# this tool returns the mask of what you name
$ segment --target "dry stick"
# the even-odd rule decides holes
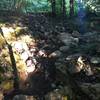
[[[13,70],[14,78],[14,87],[15,89],[19,89],[19,82],[18,73],[16,65],[16,63],[13,53],[12,46],[8,44],[8,47],[11,61]]]
[[[0,27],[0,32],[6,43],[8,47],[9,51],[9,53],[12,65],[14,78],[14,90],[13,90],[6,94],[4,94],[4,100],[12,100],[15,95],[23,94],[24,95],[32,95],[36,96],[37,95],[36,91],[30,90],[32,89],[28,90],[30,89],[21,90],[19,87],[19,83],[18,72],[17,74],[18,70],[17,72],[16,62],[13,54],[12,46],[10,45],[9,44],[5,38],[3,34],[2,30]]]
[[[19,80],[18,76],[18,72],[17,74],[18,70],[17,72],[16,62],[13,54],[12,46],[10,45],[9,44],[5,38],[3,34],[2,29],[0,27],[1,34],[5,41],[8,47],[10,57],[12,65],[14,78],[14,89],[19,89],[19,83],[18,78]]]

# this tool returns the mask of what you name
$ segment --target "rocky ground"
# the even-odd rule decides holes
[[[41,100],[45,98],[47,100],[68,100],[66,99],[73,100],[75,99],[80,100],[99,100],[100,98],[100,71],[100,44],[99,46],[100,40],[100,31],[92,27],[96,26],[92,23],[87,22],[87,28],[85,32],[81,33],[80,28],[78,24],[72,20],[69,21],[68,19],[65,20],[58,18],[55,19],[49,16],[42,14],[30,14],[32,15],[25,16],[13,17],[3,18],[0,25],[1,29],[0,30],[0,42],[1,40],[0,47],[0,83],[0,98],[5,98],[5,100],[11,100],[11,97],[14,97],[13,100],[30,100],[37,99]],[[98,21],[94,21],[97,26],[99,25]]]

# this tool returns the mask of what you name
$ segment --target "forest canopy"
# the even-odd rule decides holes
[[[38,12],[52,12],[52,10],[56,10],[54,11],[58,14],[60,14],[64,12],[68,15],[71,12],[70,9],[72,10],[73,9],[72,13],[74,11],[76,15],[79,9],[82,7],[84,8],[86,7],[87,8],[91,11],[91,10],[94,11],[98,12],[98,9],[100,12],[99,8],[100,10],[100,5],[99,7],[100,1],[98,0],[0,0],[0,9],[3,10],[7,10],[21,12],[27,13],[31,12],[29,13]],[[80,5],[79,5],[81,1],[82,5]],[[80,8],[79,6],[80,6],[81,6]]]

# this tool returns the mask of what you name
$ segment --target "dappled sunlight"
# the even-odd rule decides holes
[[[100,1],[96,0],[35,0],[37,1],[31,0],[15,0],[9,1],[9,3],[5,0],[0,0],[0,12],[1,10],[0,17],[0,100],[18,100],[22,99],[29,100],[84,100],[99,100],[100,96],[100,67],[100,44],[99,46],[100,38],[100,33],[98,29],[99,25],[99,17],[96,11],[100,4],[96,5]]]
[[[12,69],[11,65],[12,67],[11,63],[12,64],[10,56],[12,54],[9,54],[9,50],[7,46],[9,44],[6,44],[6,42],[10,44],[9,45],[13,46],[12,47],[14,58],[16,62],[17,71],[19,72],[16,72],[20,74],[19,75],[19,79],[25,81],[27,80],[28,76],[29,73],[34,71],[35,70],[35,66],[32,61],[30,64],[29,57],[31,56],[31,52],[29,50],[29,46],[28,48],[29,42],[30,44],[32,40],[33,41],[35,42],[31,35],[24,35],[24,33],[22,34],[21,32],[25,32],[27,31],[23,31],[27,29],[22,27],[18,27],[15,25],[17,27],[13,27],[13,25],[9,24],[5,24],[3,25],[2,23],[1,28],[1,32],[0,36],[1,34],[0,40],[1,38],[0,46],[1,44],[1,51],[0,56],[3,57],[4,61],[3,60],[1,66],[4,66],[4,65],[2,64],[7,63],[6,66],[10,66]],[[25,73],[25,75],[24,76],[19,73],[21,73]],[[8,73],[8,71],[6,68],[5,73]],[[8,74],[9,78],[12,78],[12,74],[10,77]],[[5,86],[3,89],[5,90]],[[3,67],[1,68],[5,69]],[[8,87],[8,84],[7,85]]]
[[[83,56],[80,56],[77,61],[77,64],[81,72],[81,70],[85,70],[83,71],[85,72],[87,76],[89,76],[93,75],[93,72],[90,65],[88,60],[87,59],[82,57]]]
[[[6,43],[1,34],[0,35],[0,48],[4,47],[2,46],[5,45]]]
[[[11,80],[8,80],[4,81],[1,85],[2,89],[5,91],[9,91],[13,89],[13,81]]]
[[[48,57],[50,57],[51,59],[52,56],[48,56],[46,51],[42,49],[39,49],[38,47],[39,43],[38,43],[40,40],[35,39],[33,36],[28,33],[26,36],[26,32],[30,32],[31,31],[26,31],[26,28],[20,27],[16,25],[12,26],[11,23],[7,26],[6,24],[1,26],[1,35],[2,33],[1,37],[2,41],[3,41],[5,42],[5,46],[4,44],[3,42],[2,42],[1,42],[3,46],[1,49],[1,57],[3,57],[4,61],[4,63],[8,63],[9,64],[5,66],[10,66],[12,69],[12,74],[15,69],[13,69],[12,61],[13,59],[11,57],[12,54],[10,53],[9,52],[10,49],[8,47],[9,44],[12,48],[13,54],[15,61],[17,70],[17,72],[19,80],[19,88],[24,89],[29,87],[32,83],[30,85],[30,76],[33,76],[36,72],[40,71],[40,73],[46,68],[42,68],[42,67],[46,66],[44,62],[45,61],[47,60],[43,60],[43,63],[42,61],[41,63],[42,59],[48,59]],[[13,80],[14,77],[16,77],[15,75],[13,78],[11,74],[9,77],[9,79]],[[8,72],[7,68],[5,73],[9,74],[8,73]],[[3,89],[4,91],[6,89],[1,86]],[[44,63],[44,66],[41,64]],[[48,75],[47,76],[48,78]],[[7,85],[8,87],[8,84]]]

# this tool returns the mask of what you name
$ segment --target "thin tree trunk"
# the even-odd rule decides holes
[[[64,18],[66,14],[66,9],[65,4],[66,6],[65,0],[62,0],[62,13]]]
[[[55,0],[51,0],[52,11],[52,15],[55,16],[56,14],[56,6],[55,8],[56,4],[56,1]]]
[[[74,0],[70,0],[70,16],[71,18],[74,14]]]

